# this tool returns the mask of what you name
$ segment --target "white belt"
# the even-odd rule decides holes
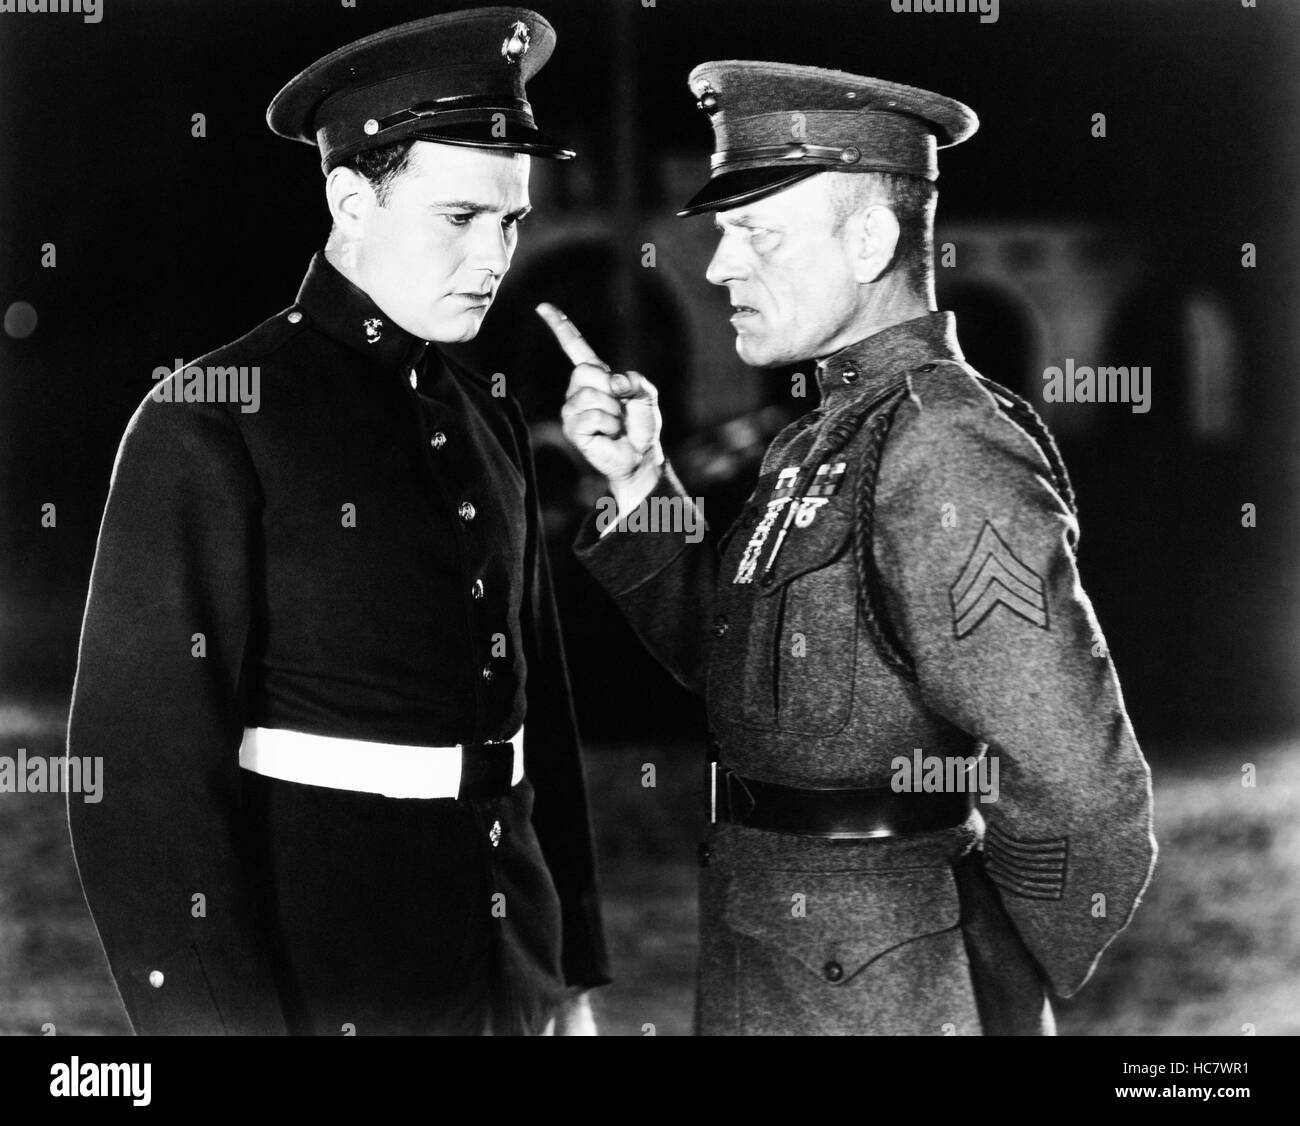
[[[373,793],[396,798],[457,798],[460,791],[464,745],[433,747],[400,745],[318,735],[276,728],[245,728],[239,751],[239,766],[256,773],[286,781],[337,789]],[[509,741],[513,752],[511,786],[519,784],[524,774],[522,726]]]

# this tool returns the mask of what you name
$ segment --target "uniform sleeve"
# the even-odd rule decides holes
[[[661,530],[666,521],[652,516],[655,512],[670,513],[693,505],[667,462],[660,482],[639,506],[622,518],[615,529],[602,537],[597,527],[597,513],[591,514],[581,527],[574,546],[576,556],[613,599],[651,654],[686,688],[702,696],[706,687],[714,594],[718,571],[718,554],[713,534],[699,513],[693,520],[680,519],[677,531]]]
[[[243,850],[238,753],[242,730],[238,693],[253,600],[249,562],[258,520],[256,480],[240,435],[219,407],[145,401],[132,419],[119,450],[98,543],[83,626],[68,734],[69,755],[102,757],[103,799],[92,804],[70,794],[69,822],[80,879],[127,1013],[137,1033],[281,1033],[285,1030]]]
[[[526,671],[525,749],[528,775],[535,789],[533,826],[560,899],[562,916],[562,968],[567,985],[589,988],[610,982],[608,957],[603,929],[585,778],[561,631],[542,527],[534,466],[526,427],[520,415],[514,422],[527,484],[529,523],[526,566],[529,577],[529,604],[523,618]]]
[[[882,461],[875,516],[875,552],[888,610],[916,664],[919,687],[927,706],[990,747],[999,767],[997,799],[977,805],[986,820],[985,863],[1011,918],[1058,994],[1069,997],[1084,984],[1105,947],[1127,925],[1149,880],[1156,849],[1152,833],[1150,776],[1126,713],[1116,673],[1074,562],[1075,520],[1052,484],[1049,466],[1035,443],[966,374],[947,371],[914,383],[899,408]]]

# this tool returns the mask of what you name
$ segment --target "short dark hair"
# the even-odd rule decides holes
[[[900,227],[895,259],[903,271],[910,286],[917,292],[926,292],[933,283],[933,227],[938,188],[931,182],[915,175],[889,172],[847,173],[834,172],[829,186],[835,232],[840,231],[851,215],[875,203],[885,204],[893,211]]]
[[[341,166],[349,168],[365,178],[375,191],[377,201],[382,206],[386,204],[395,181],[409,166],[414,139],[393,142],[364,150],[342,162]]]

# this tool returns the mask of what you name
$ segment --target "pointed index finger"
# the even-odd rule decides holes
[[[604,364],[584,338],[575,325],[562,311],[552,304],[543,302],[537,306],[536,310],[551,330],[563,351],[574,365],[593,364],[608,369],[608,365]]]

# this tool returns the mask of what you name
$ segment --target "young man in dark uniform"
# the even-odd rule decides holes
[[[526,9],[498,8],[429,17],[356,42],[313,64],[276,95],[267,120],[277,134],[319,146],[333,228],[324,251],[313,258],[294,304],[250,333],[170,376],[138,408],[119,450],[91,582],[69,729],[69,754],[104,756],[104,801],[68,807],[82,883],[130,1020],[138,1033],[516,1033],[592,1031],[585,990],[608,981],[580,756],[542,533],[527,428],[505,387],[456,366],[436,346],[474,337],[508,267],[528,201],[529,155],[562,159],[573,154],[537,129],[523,85],[549,58],[556,36],[546,20]],[[210,373],[235,366],[258,374],[253,404],[212,401]]]

